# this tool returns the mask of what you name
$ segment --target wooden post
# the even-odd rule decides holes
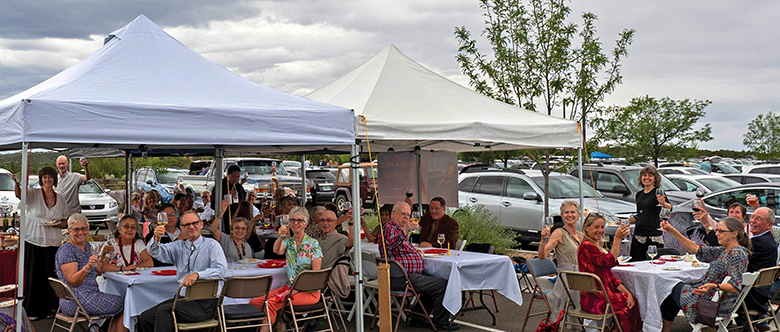
[[[390,286],[390,276],[389,271],[390,269],[389,264],[383,263],[378,263],[377,265],[379,293],[379,300],[378,305],[379,309],[379,322],[380,332],[388,332],[392,331],[392,318],[391,309]]]

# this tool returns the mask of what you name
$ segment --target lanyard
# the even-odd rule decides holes
[[[238,243],[234,241],[234,242],[239,259],[240,261],[246,254],[246,246],[242,245],[240,249]],[[243,255],[242,253],[243,251]]]
[[[126,266],[134,265],[132,263],[135,261],[136,255],[134,248],[135,241],[131,239],[131,254],[129,263],[125,256],[123,246],[120,247],[120,253],[123,260]]]

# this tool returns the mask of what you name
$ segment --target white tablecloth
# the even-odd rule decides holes
[[[126,275],[113,272],[104,274],[106,281],[101,290],[107,293],[125,296],[124,325],[133,332],[139,315],[146,310],[162,302],[173,298],[179,286],[176,276],[162,276],[152,275],[150,271],[159,270],[174,269],[174,267],[159,267],[141,271],[141,275]],[[225,275],[225,279],[234,276],[252,276],[268,274],[273,275],[272,289],[282,287],[286,282],[286,268],[266,269],[254,267],[243,269],[234,269],[242,264],[234,263]],[[223,302],[227,304],[236,303],[248,303],[248,300],[227,299]]]
[[[522,305],[522,296],[512,262],[508,256],[477,253],[455,250],[451,250],[451,256],[431,257],[424,257],[425,266],[424,271],[430,275],[443,278],[448,280],[447,287],[443,301],[444,306],[450,313],[455,314],[461,309],[462,302],[461,295],[461,290],[488,290],[493,289],[519,305]],[[370,252],[379,258],[379,253],[377,244],[362,243],[361,251]]]
[[[699,280],[706,272],[708,267],[692,267],[690,262],[667,262],[661,265],[656,265],[646,261],[634,263],[633,267],[622,266],[614,267],[612,270],[615,275],[637,299],[643,321],[643,332],[661,331],[662,325],[662,319],[660,309],[660,305],[671,292],[674,286],[680,281],[685,282]],[[667,267],[677,267],[681,270],[673,271],[663,270]]]

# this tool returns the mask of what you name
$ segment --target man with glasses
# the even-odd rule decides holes
[[[208,191],[201,192],[201,196],[203,208],[203,212],[199,213],[199,216],[202,221],[210,223],[214,217],[214,211],[211,206],[211,193],[212,192]]]
[[[428,295],[421,299],[427,307],[432,308],[433,322],[437,330],[455,330],[460,327],[454,323],[449,327],[449,314],[443,304],[444,293],[447,285],[447,279],[430,276],[423,274],[424,266],[424,261],[420,253],[415,249],[407,238],[409,231],[414,227],[410,220],[411,207],[405,202],[399,202],[394,205],[391,215],[391,220],[385,224],[383,229],[384,241],[380,238],[378,242],[380,255],[382,259],[386,257],[399,262],[406,271],[414,289],[418,292],[423,292]],[[406,288],[406,281],[403,277],[399,278],[391,278],[391,290],[402,291]],[[418,327],[429,328],[427,320],[417,318],[416,315],[409,315],[409,324]],[[422,310],[417,309],[422,315]]]
[[[260,212],[259,210],[255,205],[256,197],[257,199],[257,194],[255,190],[251,190],[247,192],[246,197],[246,201],[250,203],[252,207],[253,211],[252,216],[254,217],[261,213]]]
[[[751,231],[753,235],[750,239],[752,248],[748,260],[747,272],[755,272],[764,268],[776,266],[777,262],[777,244],[772,233],[771,228],[774,223],[775,217],[773,210],[766,207],[761,207],[756,209],[750,218],[749,225]],[[760,318],[768,311],[766,304],[769,298],[772,294],[769,293],[769,286],[766,287],[752,288],[745,299],[745,303],[749,311],[756,310]],[[758,331],[765,331],[769,330],[769,325],[760,325]]]
[[[214,239],[201,237],[202,222],[196,212],[185,212],[181,218],[181,228],[187,239],[161,245],[160,241],[167,230],[162,226],[155,227],[154,236],[149,242],[147,247],[151,256],[163,262],[175,264],[177,272],[177,279],[183,286],[191,286],[197,279],[223,279],[227,268],[227,262],[221,247]],[[141,331],[173,331],[174,327],[171,313],[172,309],[173,299],[169,299],[143,312],[139,318],[139,326]],[[192,301],[178,301],[176,308],[177,322],[181,323],[202,321],[204,317],[212,317],[217,306],[217,298]]]
[[[325,210],[319,214],[318,224],[323,234],[319,241],[323,254],[322,269],[331,268],[338,258],[342,257],[346,253],[347,236],[343,235],[336,231],[337,219],[335,213],[329,210]]]

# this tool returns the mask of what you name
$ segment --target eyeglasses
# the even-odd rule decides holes
[[[717,229],[715,230],[717,234],[718,233],[731,232],[735,232],[734,231],[728,230]]]
[[[80,227],[76,228],[71,228],[71,229],[74,233],[83,232],[87,232],[89,231],[89,227]]]
[[[233,227],[233,230],[240,231],[245,231],[249,228],[245,227],[240,227],[236,226],[238,227]]]
[[[401,217],[407,218],[411,218],[411,214],[409,213],[399,213]]]
[[[193,227],[197,225],[200,222],[198,221],[196,222],[194,222],[185,224],[181,224],[180,227],[183,228]]]
[[[604,215],[602,213],[598,212],[589,212],[587,216],[588,217],[590,217],[592,215],[596,217],[603,218],[604,218]]]
[[[302,219],[295,218],[291,218],[290,220],[289,218],[290,223],[302,223],[300,224],[306,223],[306,220]]]
[[[137,226],[135,225],[123,225],[122,228],[125,229],[137,229]]]

